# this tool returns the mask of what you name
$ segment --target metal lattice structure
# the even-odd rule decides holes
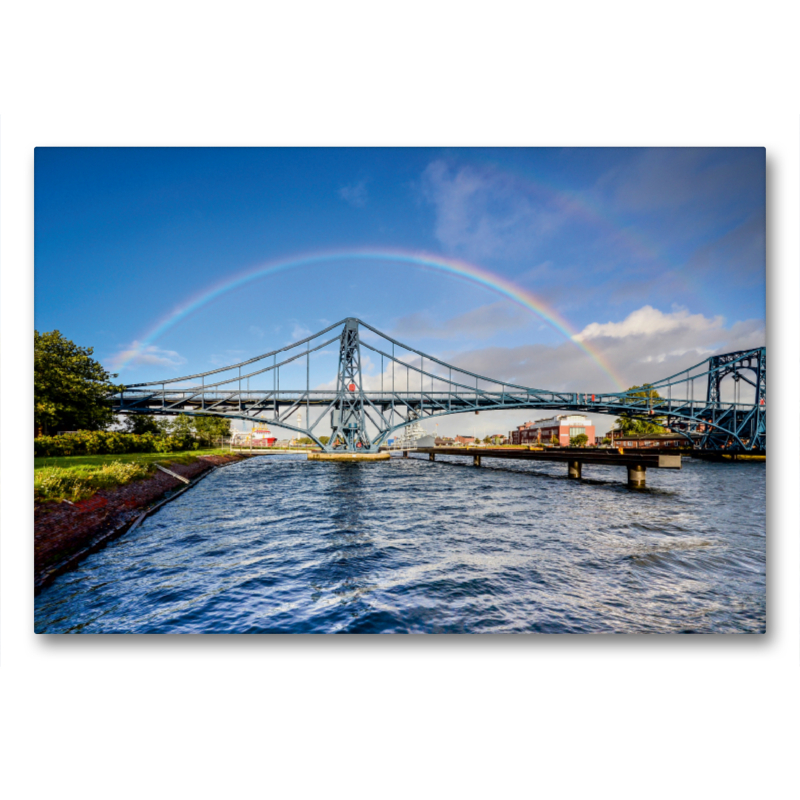
[[[209,415],[274,424],[310,438],[326,451],[375,452],[396,431],[421,419],[468,412],[522,409],[578,411],[663,420],[666,428],[684,435],[695,446],[708,451],[766,452],[766,347],[713,356],[695,366],[647,386],[646,391],[611,393],[580,393],[539,390],[497,380],[465,370],[403,344],[356,318],[347,318],[305,339],[236,364],[188,376],[126,386],[111,398],[117,414],[190,415]],[[338,354],[336,382],[311,380],[312,361],[316,368],[333,353]],[[320,441],[320,424],[328,418],[332,434],[326,445]],[[281,369],[298,385],[281,388]],[[368,351],[370,372],[363,370],[362,350]],[[260,379],[260,388],[250,389],[252,379]],[[326,340],[325,336],[341,326],[341,332]],[[305,424],[291,422],[298,413]]]

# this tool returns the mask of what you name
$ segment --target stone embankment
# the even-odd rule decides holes
[[[63,502],[36,502],[34,506],[34,583],[36,592],[48,584],[58,575],[72,568],[83,558],[127,531],[157,505],[187,487],[184,482],[162,471],[157,471],[153,476],[121,486],[99,490],[87,503],[76,506]],[[216,467],[246,459],[248,455],[201,456],[189,464],[169,463],[169,457],[165,455],[164,466],[193,483]]]

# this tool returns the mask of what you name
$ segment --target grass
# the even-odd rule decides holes
[[[228,449],[209,449],[174,453],[146,453],[82,456],[44,457],[34,459],[34,498],[39,501],[58,501],[65,499],[74,502],[91,496],[99,489],[122,485],[141,479],[155,472],[155,463],[192,463],[198,456],[228,454]]]

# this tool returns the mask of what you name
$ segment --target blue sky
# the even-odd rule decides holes
[[[345,316],[357,316],[403,341],[466,368],[538,388],[603,391],[615,389],[608,376],[580,348],[538,315],[488,289],[405,263],[341,259],[273,274],[221,295],[151,339],[146,338],[158,323],[190,298],[245,271],[306,253],[363,249],[421,251],[465,261],[510,280],[562,316],[630,384],[657,379],[710,355],[765,343],[765,151],[761,148],[380,149],[37,148],[35,158],[35,318],[37,330],[57,329],[80,345],[91,346],[105,366],[120,369],[119,381],[138,382],[208,369],[273,349]],[[537,412],[440,420],[439,432],[505,431]],[[120,353],[136,353],[122,363]]]

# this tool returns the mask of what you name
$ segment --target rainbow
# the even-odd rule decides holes
[[[116,373],[122,370],[129,361],[175,325],[222,295],[264,277],[295,268],[312,266],[343,259],[406,263],[427,271],[448,274],[465,281],[482,286],[514,302],[537,315],[590,357],[614,382],[620,391],[624,391],[624,382],[602,355],[588,343],[577,339],[578,334],[567,321],[535,295],[496,273],[461,260],[426,253],[391,249],[356,249],[354,250],[328,251],[306,254],[268,263],[233,276],[193,296],[164,316],[139,340],[136,347],[122,351],[115,357],[112,368]]]

